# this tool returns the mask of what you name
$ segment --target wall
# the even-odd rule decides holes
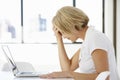
[[[105,0],[105,33],[112,42],[113,42],[113,0]]]
[[[120,34],[119,36],[120,32],[120,8],[119,10],[120,6],[120,0],[117,0],[117,61],[118,65],[119,77],[120,75]]]
[[[114,22],[115,21],[113,21],[115,16],[112,14],[114,13],[113,6],[113,1],[115,0],[105,0],[105,33],[112,42],[114,42],[114,41],[113,37],[114,38],[113,34],[114,35],[113,31],[114,29],[114,25],[113,27]],[[120,35],[119,37],[120,31],[120,8],[119,10],[120,6],[120,0],[116,0],[117,2],[116,1],[117,7],[117,13],[116,20],[117,18],[116,22],[117,20],[116,24],[117,22],[116,26],[117,28],[116,29],[117,33],[116,38],[116,50],[117,48],[116,54],[117,58],[116,56],[117,60],[117,62],[119,74],[120,77],[120,48],[119,50],[120,46]]]

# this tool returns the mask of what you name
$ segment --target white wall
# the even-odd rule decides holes
[[[114,21],[113,17],[114,19],[113,12],[113,1],[115,0],[105,0],[105,33],[112,42],[113,42],[114,35],[113,34],[113,28],[114,30],[113,21],[114,23],[113,19]],[[116,50],[117,57],[117,62],[119,74],[120,77],[120,35],[119,37],[120,31],[120,8],[119,10],[120,6],[120,0],[117,0],[116,4],[117,2],[117,18],[116,16],[117,20],[117,23],[116,21],[117,25],[117,42],[116,43],[117,47],[116,45],[117,51]]]
[[[114,15],[113,17],[113,1],[115,0],[105,0],[105,11],[106,9],[105,14],[105,33],[113,43],[113,28],[114,30],[113,21],[114,23],[113,19]],[[120,77],[120,48],[119,50],[120,46],[120,35],[119,37],[120,31],[120,8],[119,10],[120,6],[120,0],[117,0],[116,5],[117,3],[117,18],[116,16],[117,20],[116,19],[117,23],[116,21],[117,25],[116,23],[117,27],[117,37],[116,41],[117,40],[116,44],[117,52],[116,50],[117,58],[117,62],[119,74]]]
[[[105,33],[112,42],[113,42],[113,0],[105,0]]]
[[[120,6],[120,0],[117,0],[117,61],[118,65],[119,77],[120,75],[120,34],[119,36],[120,32],[120,8],[119,10]]]

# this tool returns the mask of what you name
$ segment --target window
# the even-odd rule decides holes
[[[63,6],[73,6],[73,2],[75,6],[81,9],[83,9],[84,12],[86,12],[90,19],[90,21],[89,25],[91,25],[95,26],[95,28],[101,31],[102,31],[102,18],[103,20],[102,13],[102,0],[94,0],[90,1],[86,0],[0,0],[0,11],[1,9],[0,16],[0,43],[56,43],[56,40],[54,34],[52,30],[52,26],[51,21],[57,10]],[[70,41],[65,39],[65,40],[63,41],[68,43],[72,41]]]
[[[89,26],[93,26],[94,27],[98,30],[102,32],[103,28],[103,0],[76,0],[76,7],[77,7],[83,10],[88,16],[90,20],[89,22]]]
[[[72,0],[41,0],[43,1],[37,0],[23,0],[23,22],[24,38],[24,42],[27,43],[52,43],[56,42],[56,40],[54,34],[52,30],[52,26],[51,21],[57,10],[63,6],[71,6],[73,5]]]
[[[21,16],[20,7],[20,0],[0,0],[0,43],[12,43],[21,42],[21,27],[20,23],[21,25],[20,21],[20,17],[21,19],[20,14]]]
[[[47,64],[54,65],[59,65],[58,56],[56,53],[57,53],[57,49],[56,45],[48,44],[39,44],[37,45],[33,43],[56,43],[56,40],[54,34],[52,30],[52,26],[51,21],[57,10],[63,6],[73,6],[73,1],[75,6],[79,8],[84,10],[90,18],[90,24],[97,26],[96,28],[101,31],[102,29],[101,24],[102,26],[102,3],[98,4],[98,2],[97,1],[101,2],[101,0],[92,0],[93,1],[85,0],[0,0],[0,43],[10,43],[10,48],[15,59],[15,61],[21,61],[29,62],[36,65],[46,65],[50,66]],[[70,58],[73,54],[81,45],[77,44],[73,45],[70,44],[66,45],[65,46],[66,50],[69,54],[68,55]],[[64,42],[67,43],[71,43],[71,41],[65,39]],[[1,60],[4,60],[4,58],[3,54],[0,54],[1,58]],[[12,44],[14,43],[21,43],[19,44]],[[49,63],[50,59],[52,63]],[[97,10],[96,8],[98,7],[99,9]],[[28,43],[29,44],[24,44],[24,43]],[[94,1],[94,5],[92,2]],[[0,52],[1,53],[2,53],[1,49]],[[41,70],[40,66],[39,69]],[[44,70],[43,67],[42,70]],[[95,9],[93,8],[96,7]],[[52,52],[52,56],[51,54]],[[54,59],[53,57],[54,55]],[[38,61],[39,59],[39,63]]]

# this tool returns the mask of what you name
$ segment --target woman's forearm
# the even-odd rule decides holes
[[[69,71],[70,69],[70,61],[65,50],[65,48],[62,40],[59,40],[57,41],[58,45],[58,50],[60,63],[62,71]]]
[[[73,80],[95,80],[98,75],[98,73],[93,73],[89,74],[91,73],[87,74],[75,72],[70,72],[70,76],[73,78],[75,79]]]

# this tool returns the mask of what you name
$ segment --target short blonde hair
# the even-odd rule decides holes
[[[52,22],[54,27],[55,26],[56,26],[64,32],[69,33],[71,33],[71,31],[74,27],[75,28],[78,30],[82,29],[84,27],[88,24],[89,19],[85,13],[81,10],[77,8],[70,6],[64,6],[66,7],[62,7],[61,9],[57,11],[56,15],[54,16]]]

